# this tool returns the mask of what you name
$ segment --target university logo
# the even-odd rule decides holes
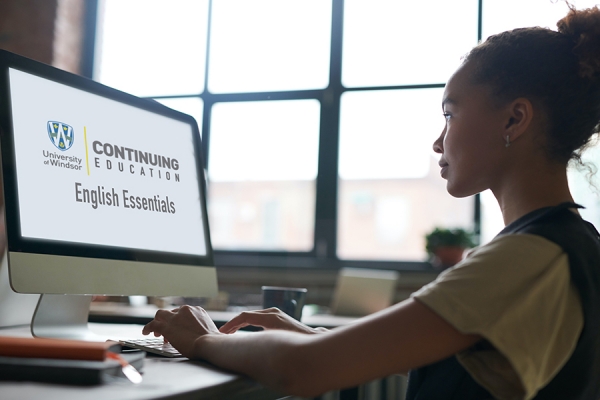
[[[64,123],[55,121],[48,121],[47,125],[48,133],[50,140],[59,150],[64,151],[68,150],[73,145],[74,139],[74,134],[73,127]]]

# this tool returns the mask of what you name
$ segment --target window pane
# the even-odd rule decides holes
[[[184,98],[162,99],[155,99],[159,102],[170,108],[192,116],[198,124],[199,129],[201,136],[202,134],[203,108],[203,102],[201,98]]]
[[[208,0],[173,0],[169,1],[153,0],[103,0],[97,32],[95,78],[105,84],[139,96],[151,96],[202,93],[204,86],[208,6]]]
[[[241,0],[214,0],[212,10],[209,79],[209,90],[214,93],[237,92],[255,92],[312,89],[318,89],[326,87],[329,81],[329,69],[331,26],[331,0],[259,0],[255,1]]]
[[[445,0],[431,0],[426,2],[389,0],[345,0],[344,8],[343,65],[342,69],[343,83],[346,87],[398,85],[444,83],[459,65],[461,56],[470,50],[477,42],[478,0],[449,1]]]
[[[582,160],[587,168],[571,166],[568,171],[569,183],[575,202],[587,207],[579,211],[583,218],[595,225],[596,229],[600,229],[600,178],[598,175],[598,160],[600,160],[600,145],[598,136],[596,135],[593,146],[589,148],[583,153]],[[597,171],[591,175],[591,171]]]
[[[212,108],[209,166],[209,214],[211,226],[211,238],[216,249],[254,249],[300,251],[309,251],[313,248],[315,211],[315,188],[317,172],[320,105],[317,100],[293,100],[285,101],[218,103]]]
[[[352,92],[344,94],[341,101],[339,186],[338,257],[347,259],[426,260],[424,235],[436,227],[472,229],[474,199],[454,199],[446,192],[446,182],[440,176],[438,162],[439,156],[432,151],[432,144],[442,131],[444,123],[440,106],[443,89],[417,89],[407,90]]]
[[[497,201],[493,194],[489,189],[481,193],[481,231],[480,244],[482,245],[487,243],[493,239],[505,226],[501,210]]]
[[[556,30],[556,23],[567,14],[568,10],[566,2],[560,1],[536,0],[483,0],[482,25],[482,37],[484,39],[491,35],[505,31],[523,27],[540,26]],[[579,8],[586,8],[591,7],[598,3],[598,0],[569,0],[569,2]]]

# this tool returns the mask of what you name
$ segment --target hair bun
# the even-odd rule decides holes
[[[596,6],[592,8],[581,10],[576,10],[574,6],[569,5],[570,10],[568,14],[557,23],[558,31],[563,34],[571,37],[574,43],[573,52],[579,59],[579,75],[584,78],[597,79],[600,77],[600,9]]]

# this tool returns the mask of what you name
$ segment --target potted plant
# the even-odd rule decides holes
[[[472,233],[468,232],[463,229],[449,229],[435,228],[432,232],[426,235],[426,249],[430,257],[430,260],[433,266],[438,269],[445,269],[454,265],[462,260],[464,251],[475,246]]]

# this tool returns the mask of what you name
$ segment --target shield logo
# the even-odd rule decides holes
[[[59,150],[64,151],[68,150],[73,145],[74,141],[74,132],[73,127],[67,124],[61,122],[55,121],[48,121],[47,125],[48,133],[50,140]]]

